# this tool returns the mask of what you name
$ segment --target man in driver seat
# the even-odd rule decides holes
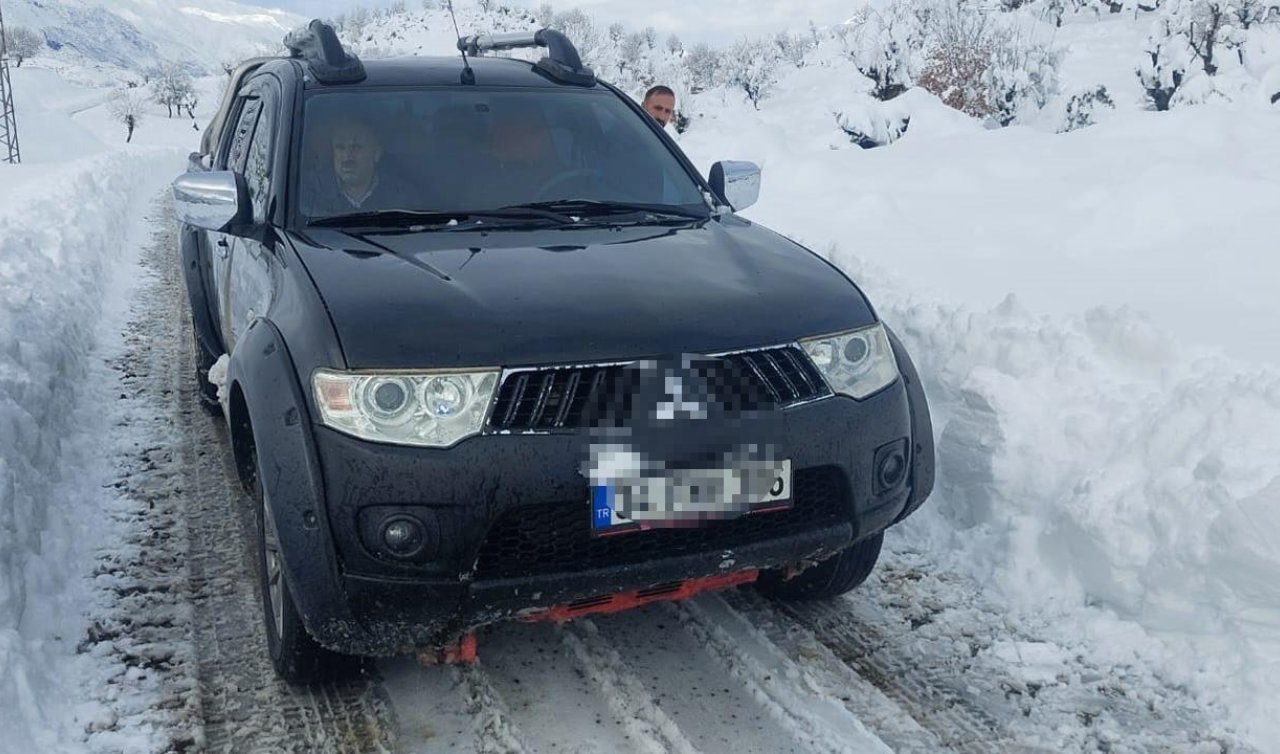
[[[414,194],[410,186],[381,168],[383,149],[380,141],[372,126],[354,117],[341,117],[330,128],[330,141],[332,152],[332,173],[321,178],[315,197],[317,214],[334,215],[399,208],[417,209]]]

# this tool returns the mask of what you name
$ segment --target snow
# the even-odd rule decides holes
[[[1123,106],[1099,125],[1065,135],[1022,126],[989,132],[917,90],[888,105],[912,116],[909,132],[890,147],[866,151],[851,147],[831,116],[840,103],[825,95],[847,71],[834,64],[790,73],[758,112],[737,93],[717,92],[680,144],[704,170],[716,159],[753,159],[765,168],[761,202],[745,214],[820,251],[863,285],[883,318],[905,338],[932,400],[940,466],[936,497],[888,543],[935,553],[940,566],[973,575],[1021,611],[1054,615],[1070,633],[1092,637],[1091,648],[1145,659],[1228,713],[1261,744],[1280,739],[1271,704],[1280,692],[1280,560],[1272,536],[1280,527],[1280,303],[1271,290],[1280,276],[1272,218],[1280,192],[1280,114],[1245,101],[1151,113]],[[1071,48],[1105,59],[1115,36],[1103,35],[1092,51],[1081,36]],[[889,108],[854,98],[847,105],[864,116]],[[1032,675],[1048,671],[1045,656],[1022,657]]]
[[[147,239],[149,203],[183,166],[186,152],[177,146],[193,140],[190,124],[151,114],[130,147],[124,148],[123,129],[110,122],[102,107],[107,92],[74,84],[53,71],[29,65],[11,71],[25,163],[15,166],[0,163],[0,670],[0,729],[5,731],[3,751],[61,751],[83,739],[85,730],[110,727],[109,713],[89,701],[83,681],[95,673],[74,650],[84,635],[84,610],[91,597],[87,575],[106,527],[101,488],[111,473],[99,439],[110,431],[105,408],[115,396],[103,394],[102,353],[117,340],[132,287],[137,251]]]
[[[638,4],[627,0],[579,0],[576,5],[608,22],[620,21],[637,28],[653,26],[665,35],[675,33],[688,42],[704,41],[725,46],[744,36],[765,36],[784,29],[803,31],[811,21],[823,27],[845,21],[858,7],[876,0],[791,0],[787,3],[734,0],[701,0],[695,4],[678,0],[656,0]]]
[[[1123,16],[1069,19],[1054,39],[1067,52],[1060,72],[1062,97],[1029,125],[991,131],[917,88],[886,104],[866,97],[867,82],[841,57],[820,49],[798,70],[789,69],[758,110],[735,91],[711,90],[682,105],[699,116],[679,143],[704,171],[716,159],[751,159],[765,168],[761,202],[744,214],[816,249],[856,280],[913,353],[932,403],[939,462],[938,489],[929,504],[885,541],[890,566],[927,555],[928,568],[969,576],[1009,619],[1044,627],[1036,639],[1010,635],[979,652],[1027,685],[1053,684],[1087,655],[1092,667],[1131,668],[1178,686],[1265,751],[1280,739],[1280,549],[1280,305],[1274,219],[1280,191],[1280,35],[1261,28],[1247,58],[1206,104],[1147,113],[1133,72],[1148,24]],[[70,82],[106,82],[121,49],[146,56],[187,55],[211,67],[242,44],[277,42],[287,19],[250,6],[216,0],[176,3],[125,0],[111,5],[117,46],[80,57],[48,52],[13,72],[26,164],[0,167],[0,720],[6,751],[76,749],[86,729],[107,730],[116,723],[77,686],[92,658],[76,657],[93,538],[103,532],[100,485],[111,473],[92,441],[106,431],[98,363],[119,329],[151,200],[178,171],[197,138],[190,121],[149,112],[130,147],[102,107],[106,91]],[[832,657],[817,671],[792,664],[747,627],[697,606],[680,618],[772,716],[791,726],[864,735],[827,696],[811,702],[797,690],[851,672]],[[636,731],[655,730],[679,746],[686,712],[649,706],[622,658],[590,628],[575,628],[556,639],[597,683],[618,690],[599,704],[632,714]],[[698,25],[728,35],[777,17],[725,10],[766,4],[710,4],[694,12],[665,3],[626,7],[602,0],[584,7],[696,37]],[[363,48],[448,54],[453,27],[415,9],[430,30],[383,19],[370,25]],[[1117,103],[1090,128],[1058,135],[1065,98],[1103,84]],[[79,0],[6,3],[7,21],[32,24],[90,6]],[[854,148],[838,123],[881,134],[907,116],[911,126],[894,144],[871,150]],[[454,725],[495,693],[478,673],[457,679],[477,701],[449,719]],[[489,741],[510,739],[498,715],[471,719]],[[191,28],[221,24],[208,50],[187,47]],[[423,693],[406,671],[388,677],[397,699]],[[216,104],[217,80],[206,79],[199,125]],[[831,14],[842,4],[816,1],[788,16]],[[529,716],[525,729],[551,737],[553,726]],[[485,21],[464,5],[463,27]]]
[[[5,4],[5,22],[39,31],[52,44],[25,65],[54,65],[77,77],[118,77],[120,68],[139,73],[167,60],[184,62],[203,72],[218,72],[222,60],[241,59],[262,46],[278,49],[286,32],[302,23],[302,17],[283,11],[256,7],[229,0],[112,0],[108,4],[93,0],[9,0]]]
[[[45,176],[28,177],[18,202],[6,201],[0,220],[0,376],[0,667],[0,726],[13,750],[48,750],[72,732],[58,728],[61,700],[77,700],[70,650],[81,637],[79,614],[88,589],[81,580],[93,557],[89,543],[101,522],[94,487],[67,474],[78,464],[92,464],[92,449],[81,446],[83,435],[104,430],[97,407],[82,400],[97,341],[110,331],[99,323],[100,314],[118,304],[129,288],[119,274],[128,265],[146,205],[160,186],[159,172],[175,165],[174,153],[164,150],[130,154],[116,153],[85,158]]]
[[[227,380],[227,376],[230,360],[228,354],[222,354],[218,358],[210,367],[207,377],[210,383],[216,387],[217,391],[216,396],[219,402],[224,406],[224,411],[230,397],[226,392]]]

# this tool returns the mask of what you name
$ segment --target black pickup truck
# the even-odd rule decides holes
[[[736,214],[757,199],[760,170],[747,162],[718,162],[705,180],[657,123],[619,90],[597,79],[557,31],[463,38],[458,56],[362,61],[346,52],[328,26],[314,22],[285,39],[289,57],[251,60],[239,69],[190,171],[174,182],[201,397],[226,420],[238,471],[256,509],[266,635],[276,670],[291,682],[312,680],[350,655],[373,656],[415,652],[448,661],[474,657],[476,628],[501,620],[562,620],[751,583],[778,599],[831,598],[861,584],[876,563],[884,530],[918,508],[933,490],[934,454],[928,407],[910,357],[853,281],[811,251]],[[515,47],[547,47],[538,63],[492,55]]]

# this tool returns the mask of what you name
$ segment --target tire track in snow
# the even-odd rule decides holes
[[[92,751],[117,752],[127,745],[154,750],[185,751],[196,747],[201,738],[200,709],[194,649],[190,641],[192,617],[184,531],[185,507],[176,492],[173,449],[179,435],[167,413],[150,400],[163,355],[151,347],[150,310],[147,317],[133,310],[122,334],[122,352],[106,361],[101,400],[115,400],[108,460],[117,477],[103,503],[111,524],[98,543],[93,578],[94,593],[86,635],[76,651],[89,654],[104,671],[93,692],[106,708],[88,724],[89,746]],[[160,287],[157,270],[146,270],[143,290]],[[147,218],[157,223],[165,215],[158,201]],[[136,741],[139,731],[146,731],[146,744]],[[162,243],[166,236],[157,230],[154,243]]]
[[[853,715],[870,729],[896,754],[945,754],[951,751],[934,732],[924,727],[874,685],[858,674],[802,625],[769,609],[751,609],[763,599],[753,591],[741,590],[720,595],[725,609],[732,611],[801,668],[806,677],[806,685],[812,685],[831,698],[839,700]]]
[[[739,614],[730,609],[720,596],[712,594],[692,601],[665,606],[688,632],[721,664],[725,671],[745,687],[767,713],[804,743],[807,752],[849,752],[893,754],[893,750],[874,734],[831,692],[819,686],[800,664],[792,660],[766,636]]]
[[[809,634],[954,751],[962,754],[1076,752],[1211,754],[1252,752],[1231,734],[1216,728],[1203,709],[1181,689],[1170,686],[1135,663],[1107,664],[1083,654],[1085,647],[1070,651],[1042,637],[1052,627],[1019,624],[997,605],[986,600],[977,584],[960,575],[938,572],[926,553],[888,553],[867,583],[845,598],[828,602],[772,602],[748,590],[726,596],[726,601],[752,622],[790,624]],[[1037,662],[1033,656],[1042,649],[1049,661]],[[1027,659],[1008,653],[1027,650]]]
[[[550,625],[505,624],[492,626],[480,632],[480,660],[472,666],[420,668],[409,658],[381,662],[387,688],[401,722],[400,745],[403,752],[474,751],[486,754],[526,753],[607,754],[626,752],[633,754],[698,754],[640,684],[586,620],[570,628]]]
[[[185,566],[183,595],[190,623],[182,627],[192,648],[200,720],[191,743],[203,751],[344,752],[386,752],[392,750],[394,725],[387,705],[373,678],[294,690],[275,678],[266,654],[255,560],[252,554],[253,512],[235,474],[224,426],[204,413],[195,399],[193,355],[175,220],[169,201],[162,200],[155,243],[142,256],[143,271],[155,277],[137,296],[137,352],[130,358],[138,391],[133,397],[171,418],[142,442],[166,450],[149,454],[142,468],[126,469],[126,487],[144,488],[178,513],[140,522],[150,528],[158,557],[165,546]]]
[[[657,700],[631,668],[626,665],[618,651],[603,638],[595,622],[583,619],[578,625],[568,624],[558,628],[565,646],[582,670],[600,690],[612,711],[628,732],[628,739],[638,751],[650,754],[697,754],[697,750],[670,716],[661,709]]]

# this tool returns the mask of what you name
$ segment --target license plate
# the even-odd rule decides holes
[[[602,535],[647,529],[697,526],[708,520],[735,518],[748,513],[790,507],[792,499],[792,476],[790,459],[785,459],[735,468],[669,470],[662,474],[617,478],[591,486],[592,533]]]

